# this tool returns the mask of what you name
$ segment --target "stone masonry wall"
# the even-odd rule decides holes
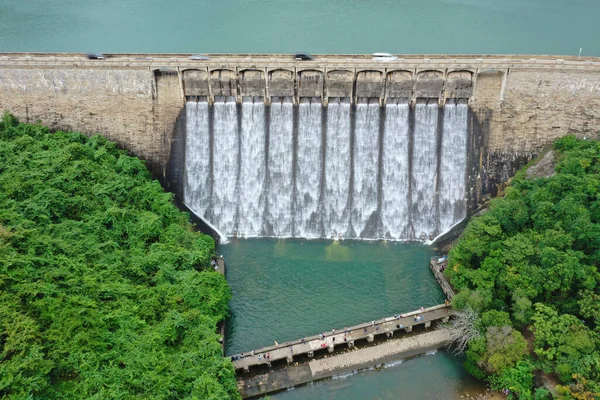
[[[170,145],[175,119],[184,104],[177,75],[155,77],[149,69],[91,69],[62,67],[58,68],[0,68],[0,113],[6,110],[17,116],[21,121],[34,123],[39,121],[55,130],[71,130],[90,134],[99,133],[146,160],[157,177],[164,178],[164,167],[168,161]]]
[[[481,181],[483,194],[495,195],[497,186],[512,177],[517,170],[538,154],[556,138],[569,134],[574,134],[581,138],[599,139],[600,125],[600,72],[592,69],[567,70],[555,69],[508,69],[497,71],[481,71],[477,74],[474,95],[470,102],[470,106],[480,125],[478,131],[481,141],[479,152]]]

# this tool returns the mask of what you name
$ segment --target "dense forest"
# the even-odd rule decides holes
[[[238,398],[233,366],[229,360],[222,357],[215,325],[227,315],[230,292],[224,277],[207,267],[214,252],[214,241],[209,237],[194,231],[188,216],[174,206],[171,194],[165,193],[157,181],[153,180],[143,162],[131,156],[100,136],[86,137],[78,133],[52,132],[40,125],[22,124],[10,115],[4,115],[0,124],[0,398],[15,399],[151,399],[215,399]]]
[[[476,377],[488,379],[493,388],[510,392],[510,397],[544,399],[554,395],[561,398],[600,399],[600,141],[578,140],[571,135],[555,141],[553,150],[556,163],[553,176],[531,179],[523,169],[507,188],[503,197],[493,201],[488,212],[471,220],[458,244],[451,250],[449,268],[445,271],[452,284],[461,291],[453,300],[454,308],[476,314],[473,324],[474,330],[467,348],[465,366]]]

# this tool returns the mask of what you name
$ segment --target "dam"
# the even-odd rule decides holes
[[[105,60],[90,60],[80,54],[0,53],[0,107],[27,122],[40,121],[54,129],[78,130],[87,134],[101,133],[147,161],[155,176],[193,211],[228,236],[327,237],[350,237],[374,239],[428,240],[451,227],[492,194],[524,164],[557,137],[568,134],[592,138],[600,121],[600,60],[596,58],[537,56],[402,56],[391,62],[379,62],[366,55],[317,55],[313,61],[296,61],[290,55],[210,54],[207,60],[193,60],[186,54],[108,54]]]

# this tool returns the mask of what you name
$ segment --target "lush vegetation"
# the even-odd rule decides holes
[[[557,394],[565,398],[588,399],[600,398],[600,141],[583,141],[568,135],[553,144],[558,159],[553,177],[526,180],[524,171],[520,172],[506,190],[505,196],[492,202],[489,212],[471,221],[458,244],[451,250],[449,267],[446,272],[452,283],[460,292],[452,301],[456,309],[472,309],[480,314],[475,324],[479,334],[468,344],[465,367],[475,376],[488,379],[494,389],[507,389],[520,398],[546,398],[550,393],[544,388],[534,389],[536,380],[558,381]]]
[[[187,216],[176,209],[171,196],[152,180],[143,162],[128,155],[100,136],[87,138],[78,133],[51,132],[41,125],[20,124],[13,116],[5,115],[0,123],[0,398],[79,399],[179,399],[183,398],[214,399],[238,398],[233,368],[230,361],[222,357],[215,324],[226,317],[230,292],[224,277],[207,267],[214,249],[212,238],[194,231]]]

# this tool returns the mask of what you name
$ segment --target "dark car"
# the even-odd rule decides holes
[[[105,55],[101,53],[88,53],[87,56],[88,59],[101,60],[105,59]]]
[[[300,52],[302,53],[295,53],[294,56],[295,60],[300,61],[314,60],[313,59],[315,58],[311,55],[312,54]]]
[[[199,61],[205,60],[209,60],[209,57],[207,55],[201,54],[191,55],[190,58],[192,60],[201,60]]]

